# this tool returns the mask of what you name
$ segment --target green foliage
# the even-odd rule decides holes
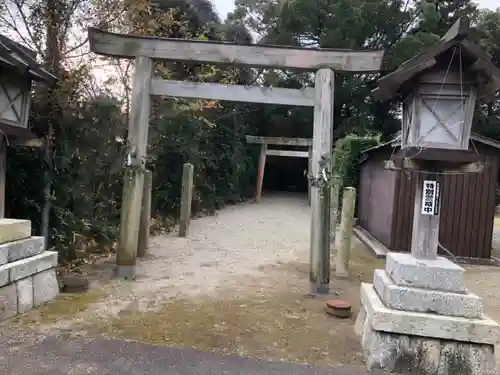
[[[350,186],[357,187],[359,179],[361,155],[363,151],[380,144],[380,135],[364,135],[350,134],[336,141],[335,149],[333,153],[333,174],[339,176],[340,182],[340,189]]]
[[[239,124],[237,119],[232,116],[218,122],[217,126],[207,126],[205,122],[196,119],[185,114],[180,114],[174,117],[153,122],[152,126],[158,134],[153,141],[150,151],[152,156],[149,164],[153,171],[154,189],[154,208],[159,215],[176,216],[179,210],[182,173],[182,164],[188,162],[194,165],[194,196],[192,208],[194,212],[216,209],[227,203],[232,203],[240,201],[251,193],[248,188],[252,186],[256,168],[257,158],[248,153],[244,137],[247,131],[246,127]]]
[[[65,22],[86,25],[89,21],[79,14],[95,14],[95,25],[117,31],[129,30],[135,34],[231,41],[249,44],[256,35],[260,43],[329,48],[374,48],[387,50],[382,72],[378,74],[336,74],[335,86],[334,135],[336,141],[334,172],[340,175],[342,186],[358,186],[360,152],[376,145],[400,128],[398,102],[374,103],[369,97],[377,78],[394,70],[403,62],[435,43],[460,15],[468,15],[476,26],[473,37],[492,55],[495,63],[500,63],[500,12],[478,10],[473,1],[396,0],[237,0],[235,10],[222,25],[209,0],[159,0],[152,3],[148,0],[128,0],[123,4],[114,0],[81,0],[77,12],[57,6],[65,16],[48,18],[45,12],[37,11],[46,1],[30,0],[26,4],[25,28],[37,37],[32,43],[45,61],[63,78],[57,93],[58,115],[54,125],[56,138],[53,152],[47,157],[38,148],[8,148],[7,216],[31,219],[37,232],[44,203],[43,188],[44,171],[48,173],[51,184],[51,243],[60,253],[60,259],[71,261],[84,257],[81,251],[90,246],[90,252],[117,241],[125,144],[128,115],[128,97],[120,101],[108,94],[88,93],[90,67],[63,71],[63,66],[74,66],[62,47],[72,50]],[[258,160],[258,149],[245,144],[245,134],[257,134],[265,136],[312,137],[313,111],[309,108],[254,104],[219,103],[172,98],[155,103],[149,131],[148,166],[153,172],[153,216],[176,217],[179,211],[182,164],[189,161],[195,168],[193,211],[210,211],[246,198],[252,193]],[[309,73],[239,68],[170,62],[156,66],[155,73],[170,79],[300,88],[314,85],[314,77]],[[500,140],[500,102],[496,101],[476,111],[474,130]],[[40,135],[45,134],[48,119],[47,94],[35,92],[30,126]],[[48,23],[55,27],[61,40],[54,44],[43,40]],[[0,19],[1,30],[11,27]],[[124,73],[119,79],[120,85],[128,80]],[[82,11],[86,7],[100,12]]]
[[[71,101],[71,111],[66,111],[59,120],[62,131],[61,138],[56,144],[53,158],[46,160],[41,149],[10,149],[7,182],[7,195],[12,198],[7,201],[7,213],[9,217],[31,218],[35,230],[39,233],[41,212],[43,205],[43,171],[47,169],[52,182],[51,213],[50,219],[51,229],[51,245],[58,249],[62,261],[73,261],[79,257],[78,252],[84,247],[111,244],[116,240],[119,222],[119,206],[121,198],[121,165],[123,161],[121,144],[116,142],[116,135],[123,132],[124,127],[119,102],[108,97],[99,97],[85,102]]]

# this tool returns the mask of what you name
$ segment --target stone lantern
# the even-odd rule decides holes
[[[461,17],[438,44],[410,59],[394,72],[380,79],[373,93],[376,100],[400,99],[403,103],[402,127],[398,143],[400,148],[385,164],[385,168],[400,170],[410,169],[417,172],[411,253],[387,253],[385,269],[375,270],[373,284],[361,284],[361,308],[356,323],[356,331],[362,338],[362,343],[369,369],[379,368],[404,373],[435,375],[458,373],[465,375],[496,375],[494,346],[500,342],[500,326],[484,315],[482,299],[468,291],[465,285],[464,269],[446,258],[438,256],[440,209],[440,173],[468,173],[481,171],[479,157],[470,146],[471,125],[477,100],[489,101],[500,88],[500,70],[491,63],[491,57],[466,39],[469,29],[469,20]]]
[[[6,156],[7,146],[39,146],[43,145],[30,130],[28,124],[31,94],[33,89],[33,83],[51,85],[56,82],[56,78],[37,64],[35,53],[0,34],[0,247],[0,274],[10,277],[0,277],[0,321],[15,316],[54,299],[59,294],[59,286],[56,275],[57,259],[57,252],[45,250],[45,237],[32,236],[31,220],[5,218],[5,208]]]
[[[46,71],[40,67],[36,60],[36,53],[16,43],[7,37],[0,35],[0,123],[5,134],[13,133],[14,137],[24,136],[30,138],[30,133],[15,128],[27,129],[30,106],[30,100],[32,93],[32,82],[36,81],[50,85],[56,83],[56,77]]]
[[[35,52],[18,44],[5,36],[0,35],[0,159],[0,218],[4,217],[5,201],[5,193],[6,153],[7,146],[41,146],[36,137],[28,127],[30,104],[34,81],[37,84],[54,85],[57,78],[45,70],[37,63]]]

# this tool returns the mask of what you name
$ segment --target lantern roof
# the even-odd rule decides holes
[[[3,35],[0,34],[0,67],[15,71],[22,75],[24,75],[35,81],[44,82],[49,85],[53,85],[57,82],[57,78],[46,70],[42,68],[40,64],[36,60],[36,52],[17,43]]]
[[[477,100],[490,101],[496,92],[500,90],[500,70],[491,61],[491,56],[476,45],[466,40],[470,30],[470,21],[468,17],[461,17],[456,22],[441,39],[439,43],[429,48],[403,63],[397,70],[379,79],[377,86],[372,92],[375,100],[384,101],[394,98],[411,85],[415,85],[415,78],[430,70],[441,69],[448,71],[453,60],[460,60],[460,67],[461,73],[474,78],[474,83],[477,89]]]

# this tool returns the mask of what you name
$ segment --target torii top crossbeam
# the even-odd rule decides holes
[[[375,50],[318,49],[263,45],[245,45],[223,42],[177,39],[128,35],[113,33],[90,27],[88,31],[91,52],[111,57],[132,58],[140,56],[145,56],[153,59],[192,62],[231,64],[237,66],[242,66],[306,70],[311,71],[323,68],[330,68],[337,71],[362,72],[376,72],[380,70],[384,51]]]

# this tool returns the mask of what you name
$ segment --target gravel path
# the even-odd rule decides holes
[[[89,276],[93,283],[90,293],[61,297],[41,308],[33,310],[15,322],[0,326],[0,369],[2,365],[2,345],[14,356],[18,353],[47,352],[43,339],[56,337],[58,347],[66,347],[72,341],[84,339],[92,342],[101,337],[141,342],[170,347],[182,347],[268,360],[300,363],[335,369],[346,366],[357,369],[353,373],[364,373],[363,357],[358,339],[354,334],[352,318],[333,322],[324,312],[324,299],[307,297],[308,281],[310,214],[306,195],[287,194],[264,197],[262,204],[246,203],[224,208],[216,215],[191,220],[188,238],[178,238],[176,232],[151,238],[152,243],[146,257],[137,261],[137,281],[129,282],[110,278],[114,267],[114,258],[93,266],[93,271]],[[357,248],[356,240],[352,257],[352,278],[333,281],[332,288],[357,307],[360,275],[373,274],[373,267],[365,268],[366,260],[374,261],[371,255]],[[75,374],[90,373],[75,360],[75,353],[62,354],[63,367],[53,368],[53,375],[65,373],[63,366],[72,366]],[[103,358],[102,366],[91,369],[96,373],[116,373],[103,371],[110,362],[108,352],[96,349]],[[13,375],[30,364],[18,358],[6,357],[7,362],[16,363]],[[316,373],[298,368],[298,374]],[[43,365],[52,360],[43,355]],[[121,350],[119,342],[110,350]],[[241,370],[242,374],[253,374],[252,370]],[[204,367],[199,373],[213,373]],[[352,374],[343,370],[331,374]],[[291,369],[282,373],[295,373]],[[267,373],[265,368],[257,373]],[[343,337],[340,341],[331,337]],[[223,366],[220,373],[227,371]]]
[[[171,297],[190,298],[211,296],[215,297],[223,293],[239,294],[243,295],[247,292],[256,292],[256,288],[264,291],[267,283],[275,282],[266,277],[266,268],[278,265],[297,262],[301,263],[308,262],[309,254],[310,210],[307,203],[307,196],[294,194],[281,194],[264,197],[261,204],[247,203],[226,207],[215,215],[195,219],[191,221],[187,238],[179,238],[176,230],[169,234],[152,237],[151,244],[146,257],[138,261],[136,282],[130,283],[113,280],[106,288],[107,299],[92,309],[96,314],[117,315],[124,309],[153,310]],[[115,260],[111,259],[102,267],[95,268],[95,274],[102,279],[104,275],[111,276]]]
[[[179,238],[175,232],[169,235],[155,237],[153,246],[150,252],[150,259],[140,263],[138,288],[151,286],[153,280],[155,290],[165,293],[198,294],[211,294],[222,288],[238,289],[237,277],[255,275],[261,273],[261,267],[284,262],[300,261],[308,257],[310,224],[307,200],[304,196],[291,194],[274,196],[263,200],[261,204],[247,203],[225,208],[216,215],[192,220],[190,225],[188,238]]]

